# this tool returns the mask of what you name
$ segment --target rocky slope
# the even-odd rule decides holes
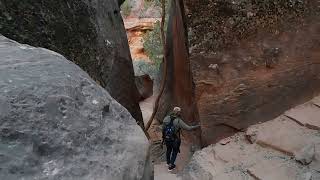
[[[196,97],[202,129],[202,139],[204,145],[212,144],[222,138],[235,133],[259,121],[266,121],[274,118],[291,107],[313,97],[316,93],[320,92],[320,81],[319,77],[320,67],[320,27],[319,20],[320,4],[317,0],[295,1],[251,1],[247,0],[239,1],[224,1],[220,0],[206,1],[191,0],[185,2],[187,6],[188,26],[192,68],[195,85]]]
[[[103,1],[97,0],[90,1],[86,0],[75,1],[71,0],[57,2],[53,0],[45,1],[33,1],[25,2],[18,0],[0,0],[0,33],[12,39],[38,47],[43,47],[57,52],[63,55],[86,71],[89,75],[108,91],[119,103],[126,107],[135,119],[142,125],[142,115],[138,104],[139,94],[134,83],[134,76],[132,62],[122,18],[117,0],[107,0]]]
[[[145,179],[152,179],[152,169],[149,160],[148,142],[143,132],[126,109],[118,103],[101,87],[77,66],[59,54],[49,50],[20,44],[0,36],[0,162],[0,179],[97,179],[121,179],[125,180],[130,179],[136,180]]]
[[[313,120],[318,118],[320,114],[320,107],[319,109],[320,98],[318,97],[307,103],[294,108],[275,119],[271,121],[249,127],[246,133],[239,133],[216,144],[208,146],[202,150],[195,153],[190,163],[184,171],[182,179],[186,180],[197,179],[207,180],[211,179],[222,180],[238,180],[242,179],[251,180],[257,179],[262,180],[315,180],[320,179],[320,136],[319,132],[320,128],[320,122]],[[309,127],[304,125],[309,123]]]

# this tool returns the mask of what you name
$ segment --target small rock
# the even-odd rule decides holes
[[[249,128],[246,132],[246,137],[247,139],[251,144],[256,143],[257,139],[258,130],[253,128]]]
[[[296,160],[304,165],[307,165],[311,163],[314,157],[315,153],[315,145],[313,144],[308,146],[307,146],[300,151],[299,152],[295,152],[294,155]]]
[[[229,137],[227,138],[226,138],[220,141],[221,146],[222,145],[225,145],[231,142],[231,138]]]

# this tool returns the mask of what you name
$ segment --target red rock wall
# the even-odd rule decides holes
[[[293,106],[306,101],[316,95],[320,92],[320,22],[318,18],[304,19],[300,25],[297,24],[295,28],[285,29],[276,34],[271,33],[263,30],[253,36],[242,41],[237,45],[222,50],[214,55],[206,56],[194,55],[192,59],[193,69],[196,86],[196,95],[202,128],[202,138],[205,145],[211,144],[224,137],[246,128],[250,125],[269,120],[277,116]],[[218,64],[220,74],[215,69],[209,68],[210,64]],[[271,61],[271,68],[266,66],[263,62],[267,63]]]
[[[320,26],[319,22],[320,4],[317,0],[293,1],[274,0],[270,1],[256,1],[246,0],[242,1],[222,0],[191,0],[186,2],[189,32],[189,39],[191,55],[192,69],[196,86],[196,100],[198,104],[199,116],[202,127],[202,138],[204,145],[211,144],[224,137],[245,129],[250,125],[269,120],[277,116],[294,105],[304,102],[320,92],[320,81],[319,77],[320,71]]]
[[[182,0],[173,0],[170,11],[170,18],[168,23],[167,36],[167,51],[166,55],[167,59],[167,79],[164,94],[160,102],[160,109],[158,115],[157,114],[158,119],[162,119],[165,115],[171,111],[174,106],[178,106],[182,108],[182,116],[185,121],[190,124],[194,124],[198,122],[197,111],[196,105],[194,99],[194,90],[193,81],[189,58],[187,39],[186,33],[186,29],[184,17],[184,8]],[[195,142],[199,142],[199,136],[195,135],[198,133],[191,134],[186,132],[185,137]]]

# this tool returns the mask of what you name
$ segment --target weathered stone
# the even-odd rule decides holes
[[[37,179],[41,180],[50,179],[54,180],[61,179],[69,180],[82,179],[138,180],[152,178],[152,169],[149,160],[148,141],[141,129],[126,109],[117,102],[86,73],[73,63],[67,60],[61,55],[50,50],[19,44],[0,35],[0,150],[0,179]]]
[[[285,115],[292,119],[298,123],[312,129],[320,130],[320,118],[319,120],[320,114],[320,107],[315,106],[314,104],[310,102],[292,109],[286,112]]]
[[[226,139],[224,139],[197,152],[193,156],[190,162],[186,167],[182,174],[183,179],[188,179],[192,180],[201,179],[224,180],[228,179],[235,180],[246,180],[250,179],[261,180],[318,180],[320,177],[320,160],[320,139],[319,132],[300,125],[299,124],[283,115],[271,121],[259,124],[249,127],[246,133],[238,133]],[[295,160],[291,157],[295,154]],[[251,143],[247,142],[248,137]]]
[[[228,179],[233,180],[253,180],[254,178],[247,173],[247,168],[253,166],[257,163],[268,160],[270,157],[274,157],[285,158],[282,154],[269,149],[265,149],[261,147],[256,144],[250,144],[245,140],[245,135],[240,133],[232,137],[230,143],[221,146],[220,142],[214,145],[211,145],[195,153],[186,168],[183,172],[183,177],[187,179],[189,178],[193,180],[199,179],[203,179],[207,177],[210,177],[215,180],[224,180]],[[293,160],[292,163],[296,163]]]
[[[289,1],[277,0],[260,2],[247,0],[238,1],[230,0],[212,0],[208,1],[192,0],[184,0],[188,11],[188,26],[192,28],[193,32],[191,36],[189,37],[191,46],[194,46],[194,53],[199,53],[204,50],[207,53],[217,52],[224,48],[235,44],[243,39],[245,40],[261,29],[272,32],[277,35],[283,29],[277,25],[284,22],[289,22],[288,26],[292,27],[295,22],[306,15],[313,14],[319,15],[320,10],[316,7],[320,4],[316,0],[306,1]]]
[[[313,159],[310,165],[310,166],[313,170],[318,171],[320,170],[320,143],[319,143],[315,145],[315,151]]]
[[[252,167],[248,169],[248,172],[254,177],[260,180],[300,180],[299,176],[300,176],[301,171],[298,166],[290,164],[286,160],[275,158],[274,159],[266,160],[258,162]]]
[[[248,173],[240,171],[233,171],[229,173],[222,173],[218,175],[213,178],[215,180],[256,180],[248,174]]]
[[[174,106],[178,106],[182,108],[182,117],[185,122],[194,124],[199,122],[198,113],[196,104],[194,96],[194,88],[193,81],[192,72],[190,64],[188,48],[188,40],[184,8],[184,4],[182,0],[175,0],[171,1],[168,24],[166,39],[166,67],[162,67],[167,69],[166,73],[167,73],[163,95],[161,96],[159,109],[156,118],[161,122],[165,115],[171,112]],[[192,133],[188,133],[184,134],[187,139],[195,143],[200,144],[200,128]]]
[[[136,76],[135,78],[135,82],[139,92],[140,96],[140,101],[144,100],[144,99],[148,98],[153,95],[153,80],[151,79],[149,75],[146,74],[141,76]]]
[[[318,30],[320,26],[320,9],[316,8],[319,4],[316,0],[306,1],[296,1],[290,6],[290,1],[277,0],[260,2],[248,0],[235,1],[231,0],[215,0],[209,1],[185,0],[186,7],[189,11],[188,27],[192,29],[189,39],[191,54],[191,62],[193,77],[195,84],[195,91],[200,121],[202,126],[201,133],[204,146],[217,142],[222,139],[255,124],[273,119],[292,107],[310,99],[320,92],[320,66],[319,61],[320,41],[320,34]],[[209,68],[210,64],[219,66],[219,74]]]
[[[287,153],[293,156],[295,152],[299,152],[307,146],[311,145],[319,141],[320,141],[320,137],[316,136],[316,130],[311,130],[299,125],[295,122],[284,116],[280,116],[280,117],[272,121],[267,122],[262,124],[251,126],[247,131],[247,136],[254,136],[255,143],[273,148],[273,149]]]
[[[118,3],[122,1],[114,0],[73,0],[57,1],[53,0],[24,2],[19,0],[0,0],[0,34],[19,42],[28,44],[37,47],[43,47],[59,53],[63,55],[69,60],[77,64],[83,69],[96,81],[102,86],[107,89],[111,96],[126,108],[138,122],[142,125],[142,115],[138,104],[139,94],[134,83],[134,75],[132,63],[125,30]]]
[[[133,18],[129,17],[131,18],[124,18],[124,23],[127,33],[128,40],[131,54],[133,60],[142,60],[147,62],[151,62],[144,48],[145,37],[148,32],[154,29],[154,25],[157,21],[161,21],[161,18],[142,18],[136,17],[138,18]]]
[[[310,144],[312,145],[309,145],[305,147],[301,150],[297,152],[296,151],[294,155],[296,160],[304,165],[307,165],[311,163],[314,158],[315,154],[315,144]]]
[[[320,97],[317,97],[312,100],[312,101],[314,104],[315,105],[319,107],[320,107]]]

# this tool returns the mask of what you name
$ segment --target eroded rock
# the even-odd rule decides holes
[[[96,81],[109,92],[111,96],[124,106],[141,125],[143,125],[142,115],[138,104],[139,98],[139,94],[134,83],[134,73],[126,33],[120,11],[119,5],[123,1],[113,0],[81,0],[75,1],[71,0],[61,1],[50,0],[42,1],[26,1],[14,0],[8,1],[4,0],[0,0],[0,33],[11,39],[37,47],[43,47],[59,53],[63,55],[69,60],[77,64],[83,69]]]
[[[185,0],[188,11],[188,26],[190,30],[189,39],[191,54],[191,61],[197,105],[202,127],[201,132],[203,144],[209,145],[255,124],[275,118],[292,107],[308,100],[320,92],[320,83],[319,74],[320,70],[319,59],[320,48],[319,44],[320,34],[318,30],[320,26],[319,19],[320,10],[318,1],[293,1],[286,1],[278,0],[261,2],[246,0],[239,1],[229,0],[215,0],[209,1]],[[210,64],[219,64],[219,74],[209,68]]]
[[[317,106],[312,103],[307,103],[305,104],[290,110],[285,113],[286,115],[298,123],[312,129],[320,130],[320,119],[319,121],[320,113],[320,107]]]
[[[300,151],[296,152],[295,153],[294,155],[296,160],[304,165],[307,165],[311,163],[314,158],[315,154],[315,144],[310,144],[312,145],[309,145],[305,147]]]
[[[67,60],[61,55],[50,50],[19,44],[0,35],[0,98],[1,102],[0,127],[0,179],[84,179],[104,179],[123,180],[132,179],[136,180],[152,178],[152,169],[149,161],[148,142],[142,130],[136,123],[128,111],[118,103],[86,73],[73,63]]]
[[[308,129],[300,125],[295,122],[284,116],[280,116],[280,117],[276,119],[262,124],[252,126],[246,131],[247,136],[254,136],[254,142],[258,144],[272,148],[276,150],[284,152],[289,154],[293,156],[295,152],[301,152],[304,148],[313,144],[316,142],[320,141],[320,138],[316,136],[317,131]]]
[[[320,136],[318,131],[299,124],[294,120],[282,115],[275,119],[267,122],[254,125],[248,128],[247,133],[238,133],[233,136],[222,140],[199,151],[195,152],[191,160],[182,173],[183,179],[205,179],[224,180],[228,179],[233,180],[246,180],[250,179],[259,180],[316,180],[320,178],[320,160]],[[291,110],[300,109],[299,106]],[[307,116],[309,111],[303,113]],[[313,100],[307,103],[315,102]]]
[[[135,82],[137,86],[140,96],[140,101],[144,100],[144,99],[148,98],[153,95],[153,86],[154,82],[153,81],[149,75],[145,74],[146,75],[136,76],[135,78]]]

